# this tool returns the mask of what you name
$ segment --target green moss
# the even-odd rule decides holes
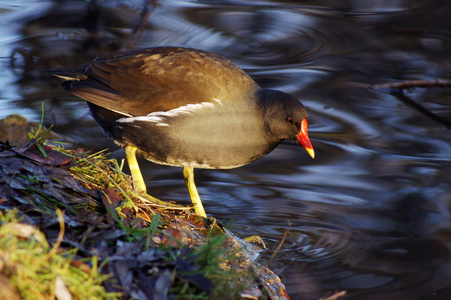
[[[50,247],[43,233],[34,227],[20,222],[17,211],[13,210],[4,213],[0,211],[0,273],[8,278],[12,286],[18,293],[22,299],[54,299],[56,294],[63,292],[65,286],[74,299],[119,299],[119,294],[106,292],[101,283],[109,277],[98,272],[97,257],[91,257],[87,262],[91,267],[85,266],[86,272],[79,267],[74,266],[76,250],[65,251],[55,247]]]

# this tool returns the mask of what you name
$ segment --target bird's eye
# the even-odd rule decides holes
[[[294,123],[292,119],[293,118],[288,117],[287,116],[286,120],[289,124],[293,124]]]

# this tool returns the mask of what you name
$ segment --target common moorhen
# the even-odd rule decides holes
[[[308,136],[308,119],[306,110],[300,101],[285,93],[275,90],[263,89],[241,69],[225,57],[202,50],[177,47],[155,47],[133,51],[122,52],[100,57],[78,69],[48,71],[52,74],[65,80],[62,84],[64,89],[86,100],[93,117],[109,137],[125,148],[126,156],[137,192],[146,192],[146,187],[135,156],[136,152],[148,160],[159,164],[183,167],[183,173],[196,214],[206,217],[194,180],[193,168],[222,169],[235,168],[249,163],[269,153],[284,139],[297,140],[313,158],[314,151]]]

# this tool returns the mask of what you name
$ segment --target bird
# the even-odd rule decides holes
[[[64,80],[61,84],[63,89],[85,100],[94,119],[108,136],[125,149],[126,160],[129,166],[134,188],[138,192],[147,193],[147,189],[136,158],[137,154],[154,163],[164,165],[182,167],[186,185],[196,214],[202,217],[207,217],[194,181],[194,168],[213,169],[230,169],[245,165],[268,154],[283,140],[293,140],[301,145],[313,159],[315,155],[308,133],[308,115],[305,107],[299,100],[284,92],[260,87],[246,72],[224,56],[199,49],[180,47],[159,46],[115,53],[99,57],[77,69],[53,70],[47,72]]]

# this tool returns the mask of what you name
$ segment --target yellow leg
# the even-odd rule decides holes
[[[141,172],[136,158],[137,147],[129,145],[125,147],[126,158],[132,177],[135,191],[139,193],[146,193],[145,197],[151,201],[157,204],[171,208],[176,208],[180,209],[181,206],[174,204],[165,202],[147,194],[147,189]],[[185,181],[192,201],[195,205],[194,209],[195,209],[196,214],[206,218],[206,214],[202,204],[194,182],[193,168],[184,168],[183,171],[185,177]]]
[[[136,152],[137,148],[134,146],[129,145],[125,147],[126,158],[130,169],[130,170],[134,184],[134,187],[136,192],[142,192],[146,193],[146,186],[141,173],[136,157]]]
[[[186,185],[188,189],[192,203],[195,205],[194,208],[196,214],[205,218],[207,217],[206,213],[203,206],[198,192],[196,186],[194,182],[194,175],[193,168],[191,167],[183,167],[183,173],[185,180]]]

